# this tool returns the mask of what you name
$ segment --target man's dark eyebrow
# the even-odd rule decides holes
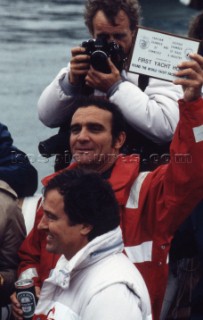
[[[56,220],[56,215],[52,212],[45,209],[43,209],[44,214],[47,216],[49,216],[54,219],[55,218]]]
[[[104,36],[115,35],[113,36],[118,35],[125,35],[126,33],[121,31],[119,32],[112,32],[114,33],[102,32],[100,33],[99,31],[98,36]]]
[[[99,123],[101,122],[97,122],[93,121],[95,122],[88,122],[84,125],[88,126],[97,125],[103,127],[103,124]],[[73,127],[77,126],[81,126],[81,124],[79,123],[74,123],[70,125],[70,129]]]
[[[44,209],[44,207],[42,205],[44,215],[45,214],[49,214],[50,212],[48,210]]]
[[[70,131],[75,128],[80,127],[81,127],[81,124],[77,123],[73,124],[71,124],[70,127]]]
[[[46,214],[54,214],[48,210],[45,209],[43,205],[42,204],[43,212]]]
[[[98,122],[91,122],[87,123],[87,126],[98,126],[103,127],[103,124],[102,124]]]

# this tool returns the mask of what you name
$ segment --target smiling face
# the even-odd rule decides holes
[[[132,44],[134,33],[135,32],[130,29],[130,22],[128,17],[124,11],[122,10],[119,11],[115,19],[115,21],[116,25],[112,25],[108,20],[106,16],[103,11],[99,10],[95,15],[93,19],[93,28],[94,32],[93,37],[95,38],[100,37],[105,38],[108,42],[110,41],[114,41],[122,47],[126,55],[128,55],[130,51]]]
[[[54,189],[47,192],[44,200],[43,205],[44,214],[38,226],[38,230],[44,230],[47,234],[47,239],[46,250],[52,253],[63,254],[69,261],[81,248],[85,246],[88,242],[87,236],[91,229],[91,228],[82,224],[71,225],[68,215],[64,211],[64,203],[63,196],[55,189]]]
[[[121,133],[118,139],[113,143],[112,130],[112,114],[107,110],[100,109],[95,106],[87,106],[89,107],[79,108],[73,115],[71,123],[70,144],[71,151],[76,162],[82,167],[87,167],[95,170],[99,172],[103,172],[110,168],[115,161],[120,149],[124,142],[125,138],[125,134]]]

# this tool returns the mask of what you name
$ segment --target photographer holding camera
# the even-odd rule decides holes
[[[44,90],[39,99],[38,104],[38,111],[40,120],[47,126],[52,127],[60,127],[68,115],[68,107],[78,95],[90,95],[90,94],[106,96],[111,102],[116,103],[119,107],[130,126],[146,139],[142,143],[141,147],[146,145],[152,143],[154,151],[154,146],[170,142],[177,124],[179,116],[177,101],[180,97],[182,93],[181,88],[169,82],[153,78],[149,78],[126,72],[125,67],[125,63],[129,57],[135,31],[140,19],[140,6],[137,0],[87,0],[84,13],[85,23],[93,39],[84,42],[80,46],[72,48],[71,52],[72,57],[67,67],[62,69],[49,86]],[[94,51],[102,51],[106,54],[106,43],[113,43],[113,50],[121,66],[120,70],[112,56],[107,51],[107,72],[104,67],[104,60],[97,59],[96,66],[102,67],[97,71],[92,65],[92,45]],[[137,150],[131,148],[130,153],[137,153]],[[139,137],[137,141],[143,140]]]

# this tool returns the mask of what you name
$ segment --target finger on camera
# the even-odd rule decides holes
[[[71,54],[72,56],[76,56],[82,54],[86,53],[85,52],[85,48],[78,46],[79,47],[75,47],[71,49]]]

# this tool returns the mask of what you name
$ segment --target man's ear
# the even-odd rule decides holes
[[[114,146],[116,150],[117,148],[119,151],[125,142],[126,138],[126,134],[123,130],[119,135],[119,136],[116,140]]]
[[[87,224],[83,224],[81,230],[80,231],[81,235],[86,236],[92,231],[93,227],[92,225]]]

